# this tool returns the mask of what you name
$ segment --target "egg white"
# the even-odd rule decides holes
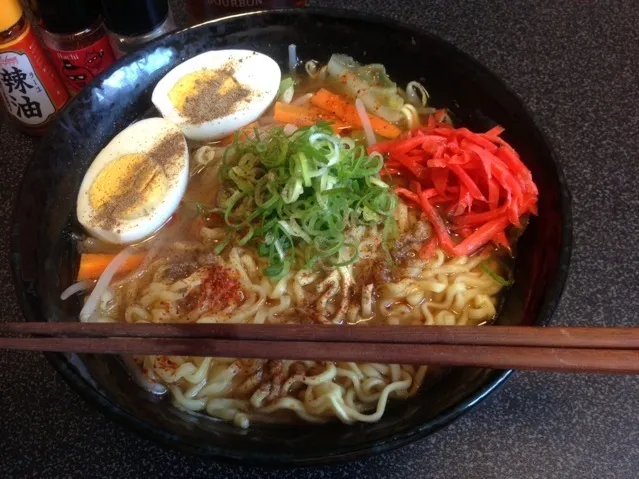
[[[178,125],[189,140],[208,141],[217,140],[229,135],[259,118],[274,100],[277,94],[281,78],[280,68],[273,59],[263,54],[248,50],[231,50],[210,51],[196,56],[177,66],[161,79],[153,91],[152,102],[164,117]],[[188,74],[201,70],[213,70],[221,68],[230,62],[234,65],[235,72],[234,77],[239,84],[254,92],[250,99],[240,104],[236,111],[212,120],[200,123],[194,123],[183,116],[169,99],[169,93],[179,80]]]
[[[96,157],[87,171],[80,186],[77,202],[77,216],[79,221],[92,236],[114,244],[128,244],[140,241],[154,233],[167,221],[176,210],[186,190],[189,176],[189,161],[187,143],[179,128],[167,120],[160,118],[150,118],[138,122],[126,128],[111,140]],[[99,214],[92,206],[89,197],[90,189],[98,175],[109,163],[129,154],[141,154],[148,153],[166,137],[179,133],[180,140],[183,144],[183,152],[176,161],[178,168],[172,168],[168,175],[166,169],[167,187],[166,193],[159,203],[154,206],[151,212],[141,217],[133,219],[117,219],[117,225],[111,229],[102,227],[96,219]]]

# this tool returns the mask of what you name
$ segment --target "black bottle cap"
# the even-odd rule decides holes
[[[168,0],[101,0],[106,21],[107,28],[118,35],[131,36],[135,36],[147,33],[153,30],[164,22],[168,15],[169,9]]]
[[[50,32],[58,34],[67,34],[76,33],[84,30],[91,26],[100,18],[101,12],[100,0],[39,0],[37,3],[38,7],[38,11],[45,29]]]

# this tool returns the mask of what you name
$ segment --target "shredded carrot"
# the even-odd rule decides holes
[[[446,115],[446,110],[444,109],[439,109],[434,113],[433,117],[436,122],[442,122],[444,119]]]
[[[495,138],[500,137],[498,136],[506,130],[504,128],[498,125],[484,133],[484,136],[487,137]]]
[[[422,194],[421,199],[421,205],[424,212],[433,226],[441,246],[447,253],[454,254],[453,251],[454,247],[450,236],[444,223],[442,218],[429,201],[426,194]]]
[[[498,244],[505,248],[511,255],[512,253],[512,249],[507,239],[504,231],[501,231],[495,235],[494,241]]]
[[[311,99],[311,103],[315,106],[334,115],[348,124],[362,128],[362,124],[355,106],[340,96],[332,93],[325,89],[321,89],[315,93]],[[400,135],[401,131],[398,127],[374,115],[368,114],[373,131],[382,137],[392,139],[396,138]]]
[[[499,136],[505,130],[497,126],[484,133],[474,133],[466,128],[458,128],[439,122],[443,117],[440,110],[426,125],[414,129],[395,140],[379,143],[369,148],[369,153],[375,151],[386,155],[386,167],[391,169],[393,175],[403,177],[409,188],[396,188],[397,194],[409,200],[410,205],[418,205],[432,224],[438,244],[450,255],[457,256],[472,254],[491,242],[510,250],[505,229],[510,225],[520,228],[522,215],[537,214],[538,191],[531,174],[512,147]],[[423,245],[421,257],[429,256],[433,247],[432,241]],[[458,236],[453,242],[452,231]]]
[[[115,256],[110,254],[82,254],[80,260],[80,266],[77,278],[78,281],[90,279],[98,279]],[[118,270],[117,274],[125,273],[133,270],[141,264],[145,255],[137,254],[128,257]]]
[[[396,188],[395,190],[398,195],[402,196],[406,199],[413,202],[418,205],[420,204],[420,200],[418,194],[404,188]]]
[[[286,104],[281,102],[276,102],[274,110],[274,119],[282,123],[293,124],[299,126],[310,126],[320,121],[329,121],[333,130],[336,133],[342,130],[352,128],[352,126],[340,120],[336,116],[314,107],[305,107],[297,105]]]
[[[509,223],[508,217],[502,215],[502,217],[492,220],[484,224],[466,238],[458,245],[453,248],[455,256],[461,256],[470,255],[482,247],[487,243],[493,240],[498,233],[503,231]]]

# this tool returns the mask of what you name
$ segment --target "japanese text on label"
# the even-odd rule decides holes
[[[9,113],[24,123],[31,125],[38,125],[47,121],[55,112],[55,107],[45,89],[36,74],[28,56],[24,53],[4,52],[0,54],[0,92]]]

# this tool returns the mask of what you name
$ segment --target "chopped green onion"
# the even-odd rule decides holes
[[[283,262],[271,265],[263,270],[263,272],[266,276],[271,277],[277,278],[282,276],[286,274],[290,269],[291,262],[287,261],[283,261]]]
[[[284,260],[285,256],[285,253],[281,245],[281,243],[279,239],[276,239],[274,242],[275,247],[280,259],[280,260]]]
[[[323,236],[316,236],[313,241],[315,248],[315,250],[319,256],[324,257],[332,256],[339,251],[344,243],[344,238],[327,238]]]
[[[229,242],[230,241],[230,237],[228,236],[218,244],[214,250],[214,254],[218,255],[225,249]]]
[[[328,123],[322,122],[310,127],[300,128],[288,136],[279,126],[263,132],[251,140],[236,141],[225,151],[220,172],[222,182],[221,187],[220,214],[228,226],[238,232],[240,244],[252,244],[269,263],[263,274],[275,278],[287,273],[294,261],[311,267],[321,260],[333,266],[347,265],[357,260],[359,254],[358,245],[346,243],[345,234],[348,228],[363,225],[379,225],[383,227],[384,249],[396,236],[396,227],[393,215],[397,202],[394,192],[378,177],[383,164],[383,158],[377,153],[369,154],[349,138],[341,138],[333,133]],[[346,247],[352,252],[349,258],[342,258]]]
[[[199,216],[205,216],[211,213],[211,208],[205,206],[201,203],[196,201],[197,202],[193,202],[194,210],[194,214],[193,218],[195,218]]]
[[[238,243],[240,246],[245,244],[251,239],[254,234],[254,230],[253,227],[249,227],[247,233],[238,240]]]
[[[298,152],[297,159],[299,160],[300,166],[301,171],[305,187],[311,187],[311,178],[309,172],[309,168],[307,159],[303,152]]]
[[[364,207],[363,210],[363,216],[362,214],[363,219],[367,222],[378,222],[379,220],[379,215],[371,209],[368,207]]]
[[[496,282],[503,286],[509,286],[513,284],[513,281],[507,280],[495,272],[489,267],[485,261],[482,261],[479,266],[485,272]]]
[[[286,77],[281,80],[278,92],[279,96],[280,95],[286,91],[289,88],[293,87],[294,85],[293,79],[290,77]]]
[[[267,245],[265,243],[261,243],[258,247],[258,254],[261,256],[267,256],[268,254],[269,249]]]
[[[383,188],[387,188],[390,186],[389,185],[385,183],[380,179],[376,177],[372,176],[367,178],[368,183],[371,185],[377,186]]]

